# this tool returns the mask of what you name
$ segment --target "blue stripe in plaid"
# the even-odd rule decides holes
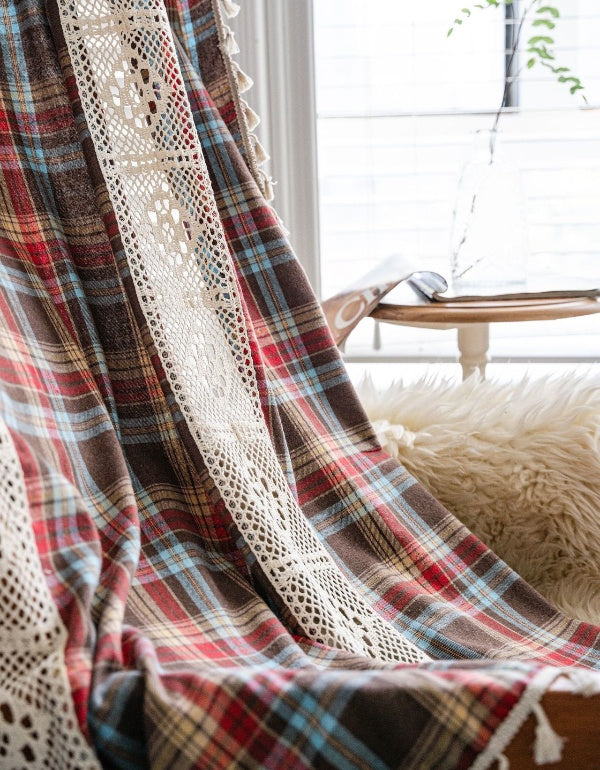
[[[340,718],[355,693],[354,687],[341,687],[337,689],[334,698],[327,698],[327,708],[323,707],[321,698],[327,693],[325,688],[317,687],[311,691],[302,690],[285,692],[285,699],[278,697],[271,706],[286,723],[280,739],[291,746],[303,743],[303,753],[309,762],[318,756],[337,768],[350,768],[347,755],[340,752],[336,747],[337,743],[341,744],[374,770],[386,770],[387,765],[361,741],[346,728]],[[371,678],[370,674],[361,674],[360,678],[362,686],[366,686]],[[331,741],[331,735],[335,736],[336,744]]]

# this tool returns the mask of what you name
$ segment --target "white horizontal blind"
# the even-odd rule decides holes
[[[449,275],[452,216],[461,170],[472,156],[475,131],[491,127],[503,94],[505,59],[505,21],[502,8],[477,11],[447,38],[447,32],[463,4],[439,0],[417,3],[382,0],[367,4],[356,0],[320,0],[314,4],[323,297],[336,292],[390,254],[401,252],[419,265]],[[569,67],[584,83],[587,104],[539,66],[528,71],[524,51],[517,56],[516,104],[500,120],[503,154],[522,171],[529,249],[527,269],[530,288],[600,285],[600,4],[595,0],[555,0],[562,13],[555,32],[557,63]],[[597,316],[557,322],[492,326],[492,353],[505,356],[521,355],[600,357],[600,322]],[[455,343],[444,333],[384,326],[384,353],[434,357],[452,352]],[[350,348],[369,344],[366,326],[350,340]]]

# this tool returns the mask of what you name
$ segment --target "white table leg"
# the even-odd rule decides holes
[[[478,368],[483,379],[485,376],[485,370],[488,360],[489,338],[489,324],[485,323],[475,323],[462,325],[457,327],[457,336],[458,346],[460,354],[459,361],[462,367],[463,379],[465,379]]]

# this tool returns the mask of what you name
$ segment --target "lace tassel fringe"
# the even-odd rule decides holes
[[[533,708],[533,712],[538,722],[535,732],[534,755],[535,762],[539,765],[555,763],[561,761],[565,739],[559,736],[553,729],[548,718],[539,702]]]
[[[224,15],[228,18],[233,18],[238,15],[240,9],[240,5],[236,3],[231,0],[220,0]]]
[[[270,158],[270,157],[258,139],[255,134],[251,134],[250,138],[253,145],[254,152],[259,165],[266,163]]]
[[[540,703],[536,703],[532,708],[532,712],[535,716],[537,720],[537,725],[535,729],[534,758],[536,765],[543,765],[556,763],[561,761],[565,739],[559,736],[552,727],[549,720]],[[500,754],[497,758],[497,770],[509,770],[510,765],[509,761],[505,754]]]
[[[223,18],[234,18],[239,12],[241,6],[232,0],[217,0],[214,5],[216,18],[219,29],[221,47],[223,54],[227,57],[230,69],[230,73],[235,82],[234,101],[236,105],[244,145],[247,155],[247,162],[262,193],[267,201],[272,201],[274,196],[273,189],[273,180],[260,166],[269,161],[269,156],[252,131],[257,127],[260,121],[259,116],[240,95],[248,91],[253,86],[253,80],[241,69],[239,65],[232,57],[240,51],[232,29],[223,22]]]
[[[244,113],[249,131],[253,131],[260,123],[260,118],[256,112],[250,107],[248,103],[243,100],[241,100],[242,109]]]
[[[264,196],[267,201],[273,200],[274,196],[274,183],[271,176],[268,175],[263,169],[259,169],[259,173],[261,178],[261,186]]]
[[[253,84],[253,80],[241,69],[238,63],[231,59],[231,64],[234,75],[238,88],[239,94],[243,93],[247,91],[251,88]]]
[[[238,45],[232,30],[227,25],[223,25],[223,44],[225,49],[229,56],[231,56],[239,53],[240,49]]]

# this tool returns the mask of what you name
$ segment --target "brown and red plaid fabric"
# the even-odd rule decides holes
[[[80,726],[106,768],[460,768],[494,761],[485,748],[532,690],[541,692],[562,670],[600,666],[600,629],[561,616],[421,488],[402,467],[382,452],[350,384],[317,303],[247,165],[231,69],[221,47],[212,1],[166,0],[188,94],[246,307],[262,402],[280,463],[304,512],[342,570],[382,616],[434,660],[415,666],[391,665],[318,644],[303,636],[261,571],[205,468],[173,395],[138,304],[117,226],[84,119],[53,0],[7,0],[2,9],[0,77],[0,408],[21,462],[41,566],[68,635],[65,659]]]

